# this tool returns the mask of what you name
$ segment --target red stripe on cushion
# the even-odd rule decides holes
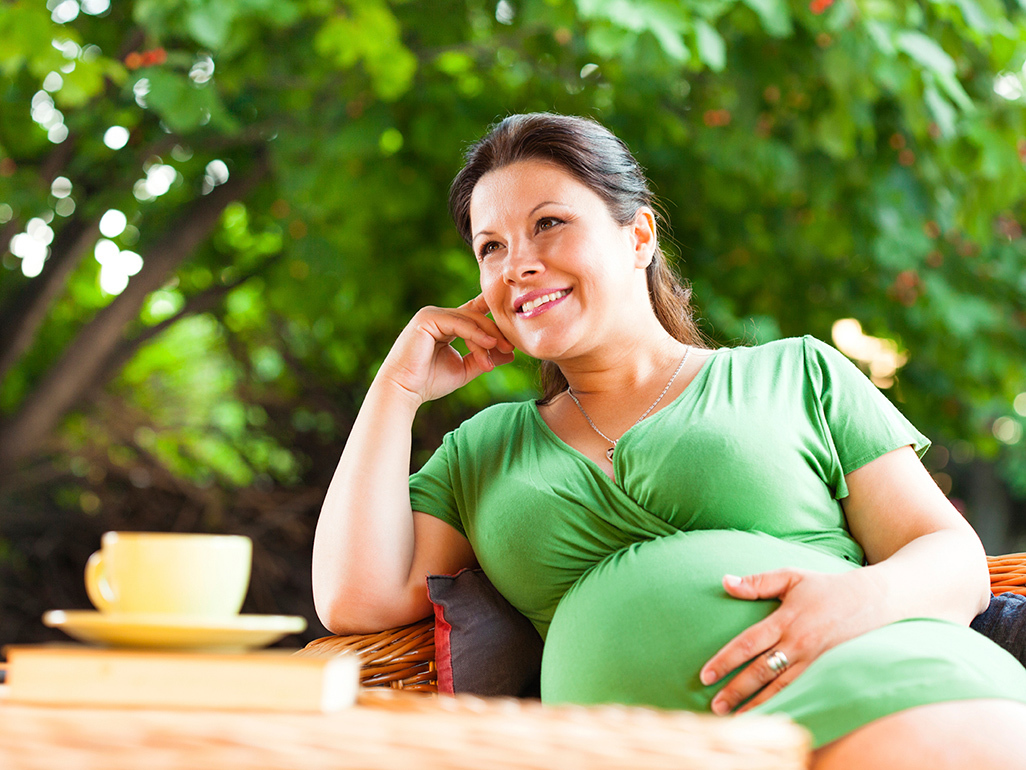
[[[435,621],[435,629],[434,633],[436,650],[437,687],[440,693],[453,695],[454,691],[452,657],[450,641],[451,625],[445,620],[443,606],[434,603]]]

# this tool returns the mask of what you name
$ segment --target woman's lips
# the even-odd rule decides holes
[[[561,302],[571,293],[571,289],[564,289],[542,295],[524,303],[517,311],[517,317],[522,318],[532,318],[545,312]]]

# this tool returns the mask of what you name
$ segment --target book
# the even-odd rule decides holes
[[[268,650],[252,652],[203,652],[101,648],[78,645],[8,645],[4,700],[11,703],[83,706],[334,712],[354,704],[359,690],[359,658],[352,653],[318,657],[296,655],[290,650]]]

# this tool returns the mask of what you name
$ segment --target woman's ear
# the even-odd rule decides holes
[[[636,267],[643,269],[647,268],[653,259],[657,243],[657,233],[655,215],[652,209],[646,206],[642,206],[638,210],[633,221],[630,225],[631,240],[634,250]]]

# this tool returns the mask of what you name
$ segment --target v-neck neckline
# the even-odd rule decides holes
[[[617,440],[617,449],[613,458],[613,468],[614,476],[610,477],[597,462],[566,442],[550,427],[541,414],[536,400],[531,401],[531,409],[543,432],[562,450],[577,457],[599,473],[608,482],[623,491],[622,474],[617,472],[620,453],[620,444],[636,429],[655,420],[661,415],[676,409],[691,396],[697,398],[704,389],[710,367],[723,352],[728,352],[729,348],[721,348],[712,351],[699,370],[681,393],[664,407],[643,420],[631,426]]]

